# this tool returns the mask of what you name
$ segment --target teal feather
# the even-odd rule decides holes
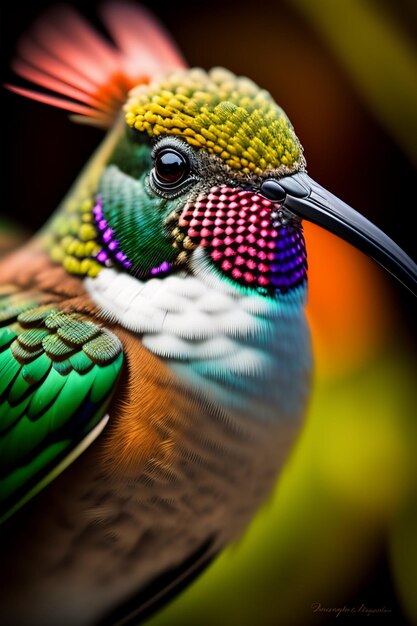
[[[96,404],[100,403],[104,399],[105,391],[103,390],[107,389],[111,381],[114,377],[116,373],[120,369],[122,360],[122,354],[119,354],[115,361],[109,365],[103,366],[98,370],[96,379],[93,384],[91,389],[90,396],[91,401]]]
[[[14,359],[10,359],[10,353],[6,353],[0,355],[0,359],[4,362],[0,362],[0,396],[4,393],[7,388],[13,381],[17,375],[21,367],[18,361]],[[5,357],[2,360],[1,357]]]
[[[25,302],[19,305],[13,305],[4,308],[0,308],[0,321],[1,323],[14,321],[18,315],[32,306],[30,303]]]
[[[82,380],[77,372],[73,371],[65,377],[65,383],[59,395],[58,401],[53,403],[47,411],[42,415],[42,421],[49,422],[51,430],[58,430],[66,425],[71,415],[75,415],[77,411],[88,395],[95,378],[96,373],[92,370],[86,374]]]
[[[153,162],[151,154],[151,149],[149,145],[145,143],[138,143],[129,135],[133,132],[128,127],[127,133],[117,144],[115,149],[108,162],[108,165],[117,165],[120,170],[137,180],[143,176],[143,172],[147,172],[151,170],[153,166]]]
[[[0,404],[0,436],[15,424],[24,413],[30,401],[30,397],[27,397],[20,402],[20,403],[13,406],[6,400]]]
[[[70,356],[75,350],[74,346],[71,346],[60,338],[57,334],[49,334],[42,342],[43,349],[50,358],[54,360]]]
[[[57,329],[57,334],[60,338],[69,343],[78,346],[84,344],[100,333],[100,329],[97,325],[87,321],[78,320],[74,318],[69,320],[67,324]]]
[[[73,369],[72,365],[69,359],[66,359],[62,361],[55,361],[53,364],[53,368],[59,373],[63,376],[65,376],[69,374]]]
[[[45,337],[49,335],[49,331],[45,329],[41,328],[33,328],[22,333],[19,337],[19,342],[22,346],[24,348],[29,351],[41,348],[42,341]]]
[[[27,350],[20,342],[18,337],[11,345],[11,352],[15,359],[22,363],[29,362],[34,359],[43,352],[42,345],[33,350]]]
[[[46,327],[51,330],[57,330],[58,328],[66,326],[69,322],[70,325],[75,316],[75,320],[79,317],[76,315],[72,315],[58,310],[54,310],[50,315],[45,318],[44,323]]]
[[[19,421],[1,437],[0,444],[0,473],[6,473],[15,467],[22,464],[27,456],[43,442],[49,433],[49,420],[40,420],[32,421],[24,414]]]
[[[22,374],[27,381],[32,383],[36,383],[42,380],[46,376],[50,369],[52,365],[52,363],[48,356],[43,352],[38,358],[30,362],[25,364],[22,369]]]
[[[0,352],[8,347],[17,336],[16,330],[11,326],[7,326],[3,328],[0,328]]]
[[[46,408],[54,401],[55,401],[65,383],[66,378],[59,373],[53,368],[51,368],[43,384],[37,388],[32,397],[31,403],[28,408],[28,416],[32,419],[41,417]]]
[[[99,336],[86,343],[83,348],[84,353],[95,363],[104,364],[113,361],[120,353],[120,343],[116,342],[111,334],[104,330]]]
[[[38,307],[32,308],[18,315],[17,321],[24,326],[38,325],[58,311],[49,305],[46,305]]]
[[[86,353],[81,351],[72,355],[69,359],[69,361],[72,366],[78,373],[82,373],[86,372],[93,367],[94,363]]]
[[[23,400],[26,393],[33,388],[33,384],[29,382],[25,379],[21,369],[18,374],[14,380],[8,393],[8,400],[11,406],[15,405],[19,403]]]
[[[36,475],[46,466],[48,466],[53,459],[58,458],[63,454],[68,446],[68,440],[64,440],[55,442],[42,450],[39,455],[30,460],[27,464],[11,471],[8,475],[0,479],[0,484],[2,500],[7,501],[11,499],[14,493],[19,492],[28,480],[28,476]]]

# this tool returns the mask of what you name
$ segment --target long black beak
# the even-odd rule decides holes
[[[318,225],[335,234],[357,248],[376,261],[409,289],[417,297],[417,265],[399,246],[372,223],[341,200],[318,184],[305,173],[301,172],[279,179],[268,179],[263,182],[261,190],[268,198],[283,202],[282,205],[295,215]]]

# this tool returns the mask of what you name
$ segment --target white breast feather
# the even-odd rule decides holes
[[[249,295],[211,273],[205,272],[197,276],[182,274],[151,279],[145,282],[113,269],[105,269],[94,279],[86,278],[85,285],[92,298],[106,318],[142,336],[142,342],[147,349],[167,361],[170,367],[190,384],[210,394],[227,409],[236,410],[259,419],[291,418],[300,414],[307,394],[310,365],[309,337],[299,294],[285,301],[268,299],[255,294]]]

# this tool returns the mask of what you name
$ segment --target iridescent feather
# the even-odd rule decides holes
[[[63,469],[69,461],[75,459],[74,450],[83,451],[82,443],[93,432],[97,436],[102,428],[96,428],[103,418],[120,374],[123,360],[121,343],[116,336],[84,316],[74,313],[63,313],[50,304],[39,307],[32,294],[27,302],[24,294],[20,294],[20,306],[10,297],[3,297],[0,301],[3,321],[0,330],[0,518],[5,519],[56,476],[58,468]]]

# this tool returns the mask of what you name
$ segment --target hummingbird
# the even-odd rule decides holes
[[[102,19],[115,44],[111,44],[72,9],[62,6],[44,17],[20,43],[13,67],[18,76],[47,91],[11,85],[15,93],[70,111],[75,121],[103,127],[108,133],[52,217],[30,241],[0,261],[0,547],[1,553],[0,622],[17,626],[137,624],[193,580],[225,547],[240,537],[272,489],[302,423],[311,388],[312,358],[306,315],[308,242],[303,237],[303,220],[311,221],[354,245],[416,293],[417,266],[384,232],[308,176],[302,146],[287,116],[267,91],[223,68],[190,69],[167,32],[146,9],[125,1],[102,5]]]

